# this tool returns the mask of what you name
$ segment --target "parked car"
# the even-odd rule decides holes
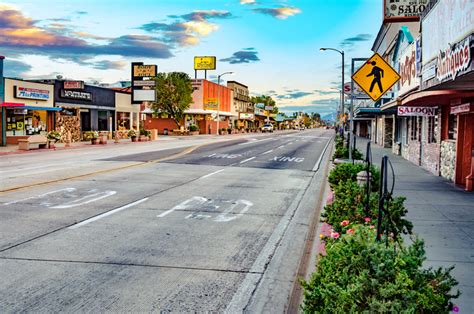
[[[274,128],[272,124],[266,124],[262,127],[261,131],[262,129],[262,132],[273,132]]]
[[[299,130],[305,130],[306,129],[304,125],[300,125],[302,126],[299,126]]]

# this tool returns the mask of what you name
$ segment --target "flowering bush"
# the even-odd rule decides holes
[[[53,131],[48,132],[47,137],[48,140],[53,141],[59,141],[61,138],[61,134],[57,131],[53,130]]]
[[[451,290],[457,283],[450,273],[452,269],[423,269],[422,264],[425,259],[424,243],[420,240],[415,240],[411,246],[405,247],[400,243],[392,240],[379,242],[375,241],[375,229],[361,225],[355,225],[351,232],[327,240],[324,257],[320,257],[317,269],[308,281],[303,281],[304,295],[303,312],[308,313],[322,312],[330,313],[377,312],[396,313],[400,312],[421,313],[425,312],[434,313],[441,313],[449,311],[454,307],[450,299],[459,297],[459,292],[454,295],[450,294]]]
[[[99,135],[100,134],[96,131],[87,131],[83,133],[83,139],[86,140],[98,139]]]
[[[328,181],[332,189],[336,186],[341,182],[350,181],[357,181],[357,174],[361,171],[366,170],[366,166],[363,164],[359,164],[343,163],[338,165],[332,169],[328,177]],[[380,177],[380,173],[376,167],[372,166],[370,169],[370,173],[372,174],[371,187],[372,192],[378,191]]]
[[[132,130],[129,130],[127,135],[131,138],[131,137],[135,137],[137,136],[137,132],[135,130],[131,129]]]

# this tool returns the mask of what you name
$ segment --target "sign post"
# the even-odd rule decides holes
[[[132,104],[140,104],[144,101],[156,101],[156,96],[155,85],[154,81],[146,81],[142,79],[147,78],[156,77],[157,73],[157,65],[145,65],[141,62],[133,62],[131,65],[132,96]],[[143,87],[153,88],[151,89],[144,89]]]
[[[1,129],[2,135],[2,139],[1,146],[6,146],[6,127],[5,129],[6,118],[5,107],[3,106],[4,100],[4,85],[3,68],[5,56],[0,56],[0,106],[2,107],[1,114],[1,122],[2,126]]]

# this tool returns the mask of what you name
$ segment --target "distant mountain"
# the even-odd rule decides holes
[[[336,113],[334,112],[332,113],[321,116],[321,119],[327,121],[335,121],[336,117]]]

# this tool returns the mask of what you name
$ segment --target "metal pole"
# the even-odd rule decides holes
[[[216,134],[219,135],[219,121],[220,119],[219,114],[220,96],[220,79],[221,75],[218,75],[218,83],[217,100],[217,130]]]
[[[341,107],[340,105],[341,113],[342,117],[344,117],[344,83],[345,85],[344,78],[345,64],[344,55],[344,51],[341,51],[342,61],[342,72],[341,91]],[[342,126],[344,129],[344,123],[343,121]],[[344,140],[344,135],[343,138]]]
[[[351,93],[349,117],[350,121],[349,134],[349,160],[353,160],[352,157],[352,140],[353,134],[352,136],[353,122],[353,98],[354,83],[352,79],[351,80]],[[351,66],[351,76],[353,75],[354,71],[354,59],[352,59]]]
[[[1,131],[2,137],[1,146],[6,146],[6,129],[5,125],[6,121],[6,110],[4,106],[3,107],[4,99],[4,85],[3,68],[5,56],[0,56],[0,106],[2,107],[1,114],[1,126],[2,124]]]

